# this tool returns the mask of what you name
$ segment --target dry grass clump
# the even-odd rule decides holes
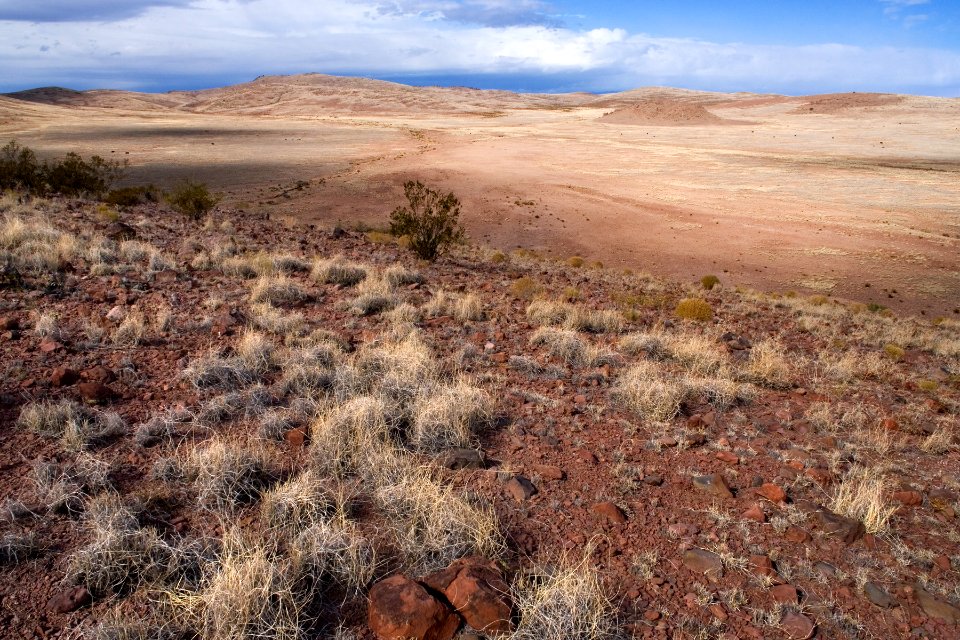
[[[423,314],[421,310],[415,306],[407,302],[403,302],[384,314],[384,317],[394,325],[407,325],[414,324],[421,321]]]
[[[585,340],[574,330],[545,327],[537,330],[531,337],[530,344],[536,346],[544,346],[552,357],[556,357],[573,366],[599,366],[605,362],[611,360],[610,354],[604,352],[595,347]]]
[[[389,282],[381,278],[366,278],[357,287],[357,296],[348,302],[348,308],[357,315],[364,316],[375,315],[393,308],[398,302],[398,298]]]
[[[599,577],[589,562],[589,556],[585,555],[581,561],[554,568],[546,568],[522,575],[513,585],[512,596],[519,613],[519,623],[516,630],[509,636],[511,640],[541,640],[545,638],[562,638],[566,640],[602,640],[616,637],[614,608],[603,592]]]
[[[6,216],[0,226],[0,262],[9,264],[16,270],[37,275],[56,272],[79,253],[81,247],[77,238],[70,234],[59,231],[45,222],[37,221],[27,221],[15,216]]]
[[[255,501],[271,481],[273,474],[267,453],[260,447],[232,443],[217,439],[190,450],[183,461],[183,471],[185,476],[193,485],[197,493],[198,503],[202,508],[228,513],[232,512],[239,506]]]
[[[209,640],[246,640],[250,638],[277,640],[302,640],[309,618],[306,609],[307,602],[298,589],[296,575],[289,561],[275,556],[264,546],[243,541],[239,532],[231,531],[226,535],[219,562],[208,567],[197,593],[180,594],[181,616],[189,621],[199,637]]]
[[[627,410],[641,417],[656,421],[670,420],[679,413],[682,403],[692,395],[692,388],[676,376],[668,377],[661,367],[651,362],[641,361],[631,367],[621,375],[612,393],[613,398]]]
[[[379,563],[374,545],[362,535],[352,523],[341,517],[328,521],[318,522],[302,532],[291,541],[289,552],[294,572],[299,578],[298,583],[314,588],[332,583],[348,594],[359,594],[375,579],[379,568]]]
[[[878,352],[872,351],[862,353],[847,349],[838,355],[826,350],[817,353],[816,362],[819,372],[828,379],[835,382],[847,383],[866,378],[882,379],[891,371],[889,364]]]
[[[280,533],[289,533],[298,534],[316,524],[329,521],[335,513],[337,505],[332,496],[329,484],[316,472],[308,469],[292,479],[271,489],[263,494],[260,505],[261,520],[267,527]]]
[[[70,400],[44,401],[29,404],[23,407],[17,421],[18,425],[42,436],[61,439],[61,443],[67,451],[78,452],[124,432],[127,427],[118,414],[111,412],[101,412]]]
[[[484,319],[484,313],[481,300],[474,294],[459,295],[447,292],[440,288],[423,307],[424,313],[430,317],[437,317],[445,315],[449,315],[460,321],[480,321]]]
[[[140,312],[130,312],[118,326],[114,332],[112,338],[113,343],[117,346],[129,348],[138,346],[144,339],[146,332],[146,325],[144,317]]]
[[[414,284],[419,284],[424,282],[423,276],[417,272],[406,268],[400,264],[394,264],[384,270],[382,278],[393,288]]]
[[[310,276],[317,282],[325,284],[336,284],[342,286],[353,286],[368,278],[368,268],[364,265],[346,260],[343,256],[338,256],[328,259],[320,259],[315,262]]]
[[[229,392],[212,398],[201,405],[196,415],[195,422],[206,427],[211,427],[230,420],[237,416],[245,408],[245,400],[244,395],[238,392]]]
[[[532,278],[526,276],[516,279],[511,285],[510,292],[514,297],[522,299],[532,299],[539,295],[542,291],[542,286]]]
[[[267,275],[259,277],[252,287],[250,298],[251,303],[286,304],[298,303],[310,298],[310,294],[294,280],[283,274],[271,276]]]
[[[277,385],[280,393],[286,396],[294,395],[301,396],[313,396],[319,391],[324,391],[332,388],[336,377],[335,368],[339,358],[339,351],[331,344],[322,344],[317,346],[295,350],[286,359],[281,368],[283,373]]]
[[[363,473],[372,466],[371,459],[376,457],[385,448],[390,448],[392,440],[387,420],[388,406],[382,398],[373,396],[357,396],[327,410],[313,423],[311,430],[311,453],[314,465],[319,469],[336,477],[343,477]]]
[[[299,312],[288,312],[277,308],[268,303],[252,304],[247,316],[250,323],[253,327],[273,334],[285,336],[299,333],[306,324],[305,315]]]
[[[80,453],[71,461],[60,463],[39,460],[33,464],[33,476],[38,495],[45,506],[52,511],[80,512],[83,508],[84,496],[94,495],[111,487],[109,479],[110,465],[86,453]]]
[[[835,489],[829,504],[830,509],[839,514],[862,522],[869,534],[884,534],[889,532],[891,518],[898,508],[891,505],[886,501],[887,482],[878,470],[856,466],[849,470]]]
[[[163,541],[154,529],[141,528],[135,516],[120,501],[119,497],[113,494],[105,494],[91,500],[87,507],[86,520],[92,540],[69,558],[66,579],[73,584],[84,584],[96,598],[111,594],[127,594],[142,584],[161,584],[184,570],[186,559],[181,551]]]
[[[401,402],[407,402],[415,396],[420,386],[428,383],[436,378],[438,371],[437,365],[428,346],[422,341],[417,333],[411,333],[400,340],[378,345],[365,345],[356,355],[354,362],[356,377],[351,383],[347,378],[340,383],[349,382],[356,391],[363,393],[379,390],[389,399]],[[344,388],[338,394],[349,393],[350,389]],[[340,373],[348,374],[345,367]]]
[[[956,423],[951,421],[948,417],[941,420],[936,428],[931,434],[926,437],[920,445],[922,451],[929,453],[941,455],[960,448],[957,442],[958,429]]]
[[[238,342],[235,355],[227,357],[215,352],[192,361],[182,373],[182,377],[191,382],[197,389],[214,389],[231,390],[249,386],[277,367],[276,346],[263,334],[253,331],[247,331]]]
[[[685,298],[680,300],[675,308],[674,313],[678,318],[697,321],[707,321],[713,318],[713,309],[707,301],[699,298]]]
[[[61,339],[64,335],[62,328],[59,323],[59,318],[57,314],[53,312],[40,312],[34,314],[33,330],[36,336],[50,338],[56,340]]]
[[[568,329],[593,333],[615,333],[621,331],[623,326],[623,318],[620,313],[610,310],[593,310],[567,303],[544,300],[536,300],[527,307],[527,317],[541,326],[562,326]]]
[[[129,239],[121,242],[119,246],[119,252],[125,261],[134,263],[143,261],[158,250],[152,245],[142,241]]]
[[[717,344],[714,340],[700,334],[688,331],[677,334],[663,334],[662,339],[670,359],[676,362],[685,370],[697,376],[707,376],[712,375],[727,376],[725,369],[728,363],[728,356]]]
[[[3,534],[0,538],[0,566],[13,566],[21,563],[29,559],[35,555],[39,549],[35,536],[31,533],[11,533]]]
[[[468,447],[474,444],[475,435],[479,429],[489,423],[493,412],[493,400],[487,392],[462,379],[450,384],[445,384],[423,388],[413,403],[412,411],[413,419],[408,435],[409,442],[416,448],[427,451],[437,451],[452,447]]]
[[[472,554],[495,558],[503,551],[503,540],[496,514],[490,508],[472,503],[457,493],[453,487],[441,484],[432,478],[427,470],[417,468],[401,463],[392,470],[380,471],[375,499],[395,537],[402,563],[407,570],[419,575],[444,568],[457,558]]]
[[[178,430],[178,425],[189,422],[193,416],[187,411],[168,411],[151,417],[145,422],[137,425],[134,430],[134,440],[140,447],[148,447],[171,441],[176,437]]]
[[[741,368],[741,372],[745,379],[759,385],[777,389],[783,389],[791,386],[793,377],[793,369],[785,353],[785,347],[778,341],[774,339],[765,339],[754,345],[750,351],[748,359]]]
[[[670,354],[662,334],[658,332],[636,332],[625,335],[618,340],[617,346],[620,350],[628,355],[635,356],[644,356],[651,359],[658,360],[666,359]]]

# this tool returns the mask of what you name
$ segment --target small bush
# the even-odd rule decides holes
[[[491,254],[490,259],[494,264],[499,264],[503,263],[507,261],[508,257],[504,252],[497,250]]]
[[[567,264],[572,267],[579,268],[583,266],[585,262],[583,258],[579,256],[572,256],[567,260]]]
[[[714,275],[704,275],[700,281],[703,289],[708,290],[712,290],[720,281],[718,277]]]
[[[391,214],[390,229],[392,236],[408,236],[410,249],[419,257],[425,260],[433,261],[452,245],[462,241],[466,235],[458,220],[460,209],[459,200],[451,193],[443,195],[417,181],[407,181],[404,186],[404,193],[409,206],[396,208]]]
[[[675,315],[680,318],[698,321],[707,321],[713,318],[713,309],[707,301],[699,298],[685,298],[680,300],[675,309]]]
[[[889,343],[883,346],[884,354],[893,361],[898,362],[904,358],[905,350],[897,344]]]
[[[98,197],[108,190],[111,184],[118,179],[122,171],[121,163],[105,160],[99,156],[93,156],[88,160],[73,152],[67,154],[63,159],[46,162],[39,164],[33,151],[12,141],[0,149],[0,191],[7,189],[19,189],[38,195],[53,193],[69,196],[77,196],[90,194]]]
[[[152,185],[147,186],[122,187],[109,191],[104,198],[104,202],[107,204],[120,207],[130,207],[149,202],[156,202],[159,200],[156,188]]]
[[[211,194],[207,186],[203,183],[194,182],[187,180],[177,186],[170,192],[165,195],[166,200],[176,211],[198,221],[217,205],[222,197],[217,194]]]
[[[332,258],[319,260],[315,263],[311,274],[313,279],[324,284],[337,284],[343,286],[353,286],[368,278],[368,269],[363,265],[352,262],[338,255]]]
[[[542,288],[536,281],[529,277],[524,276],[514,281],[510,288],[511,294],[515,297],[523,299],[532,299],[541,292]]]

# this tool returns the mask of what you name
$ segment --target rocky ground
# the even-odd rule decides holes
[[[5,443],[0,458],[0,498],[5,502],[0,551],[0,627],[9,638],[223,638],[264,637],[761,638],[957,637],[960,632],[960,502],[960,324],[950,319],[897,318],[875,305],[676,283],[590,265],[465,247],[427,265],[384,235],[292,225],[229,210],[196,223],[151,204],[120,212],[84,201],[21,202],[6,196],[0,249],[5,264],[0,285],[0,417]]]

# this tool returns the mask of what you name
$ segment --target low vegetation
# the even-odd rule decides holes
[[[418,181],[409,181],[404,184],[404,194],[408,205],[397,207],[390,216],[390,232],[395,236],[404,236],[408,238],[410,249],[421,259],[433,261],[452,246],[464,240],[465,232],[459,222],[460,202],[453,193],[443,194],[424,185]]]

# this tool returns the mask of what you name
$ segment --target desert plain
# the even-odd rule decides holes
[[[456,88],[414,87],[372,80],[312,75],[261,78],[246,84],[202,91],[161,94],[40,89],[0,97],[0,138],[16,139],[46,157],[73,151],[129,161],[125,183],[168,186],[183,178],[203,181],[225,194],[225,202],[240,209],[312,223],[382,226],[409,178],[454,192],[463,202],[463,219],[473,242],[504,250],[528,248],[562,259],[571,255],[690,282],[714,273],[725,283],[775,292],[816,293],[933,317],[953,314],[960,296],[960,101],[955,99],[857,93],[796,97],[649,88],[612,94],[524,94]]]

